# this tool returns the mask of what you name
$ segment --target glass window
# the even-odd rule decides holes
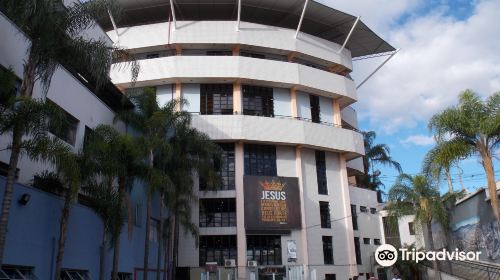
[[[376,212],[376,208],[370,208],[370,210],[371,214],[375,214]]]
[[[415,235],[415,227],[414,222],[410,222],[408,223],[409,229],[410,236],[411,235]]]
[[[319,202],[320,211],[321,225],[322,228],[331,228],[331,222],[330,215],[329,202]]]
[[[222,185],[215,189],[218,190],[235,190],[235,149],[233,143],[218,143],[222,150],[222,164],[220,167],[219,175],[221,175]],[[200,177],[200,190],[208,190],[206,182]]]
[[[78,270],[66,269],[62,269],[60,279],[63,280],[90,280],[90,278],[88,274],[88,271],[84,270]]]
[[[247,235],[247,260],[249,261],[253,260],[258,262],[259,265],[282,265],[281,250],[281,235]]]
[[[319,97],[314,95],[308,95],[310,96],[310,100],[311,116],[312,122],[319,123],[320,123],[320,108]]]
[[[367,213],[368,211],[367,207],[365,206],[360,206],[360,212]]]
[[[355,252],[356,256],[356,261],[358,265],[361,265],[362,263],[361,252],[360,245],[360,241],[358,237],[354,237]]]
[[[63,109],[58,105],[52,101],[48,99],[47,100],[55,106],[61,109],[65,113],[66,117],[65,121],[63,125],[65,127],[58,128],[60,127],[49,126],[49,130],[52,134],[56,136],[62,140],[72,145],[76,144],[75,143],[77,130],[79,122],[79,120],[74,117]]]
[[[363,243],[367,245],[371,244],[370,243],[370,238],[363,238]]]
[[[322,236],[323,246],[324,264],[334,264],[333,255],[333,251],[332,236]]]
[[[132,277],[132,273],[118,272],[118,280],[130,280],[134,279]]]
[[[274,117],[273,89],[274,88],[268,87],[244,85],[242,86],[243,96],[243,114],[248,115],[262,116],[269,117]]]
[[[203,115],[229,115],[233,114],[233,84],[200,84],[200,113]]]
[[[380,239],[374,239],[374,245],[381,245]]]
[[[325,152],[323,151],[316,151],[315,153],[316,167],[317,179],[318,189],[318,193],[321,194],[327,195],[328,193],[327,183],[326,170]]]
[[[237,259],[237,254],[236,235],[214,235],[212,236],[200,236],[199,251],[199,265],[204,267],[207,262],[216,262],[220,265],[224,265],[224,259]]]
[[[269,176],[277,176],[276,159],[276,150],[275,146],[269,145],[264,145],[244,144],[244,167],[246,175]]]
[[[325,274],[325,280],[336,280],[336,275],[334,274]]]
[[[351,213],[353,228],[353,230],[358,230],[357,215],[356,205],[351,205]]]
[[[200,199],[200,214],[199,227],[225,227],[236,226],[236,204],[234,198],[224,198],[222,199]]]

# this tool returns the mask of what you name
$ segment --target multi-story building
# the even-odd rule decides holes
[[[112,81],[121,89],[154,87],[161,103],[176,98],[183,98],[189,102],[183,109],[193,113],[193,125],[219,143],[224,151],[225,163],[221,172],[224,182],[217,192],[204,190],[203,180],[194,186],[199,192],[199,203],[193,206],[193,222],[199,225],[199,242],[189,235],[181,236],[178,265],[180,278],[198,279],[236,277],[243,279],[277,279],[315,276],[319,279],[347,279],[362,273],[363,277],[374,268],[370,257],[381,237],[379,222],[375,192],[349,188],[348,178],[363,169],[358,158],[364,154],[362,135],[357,131],[356,112],[350,107],[357,99],[355,82],[351,78],[352,58],[395,50],[355,17],[313,1],[151,1],[124,1],[119,1],[123,8],[122,21],[113,27],[110,22],[103,25],[114,42],[136,56],[142,69],[134,84],[126,72],[112,70]],[[358,212],[360,230],[353,230],[351,214]]]

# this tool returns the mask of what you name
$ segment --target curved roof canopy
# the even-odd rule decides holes
[[[292,29],[296,29],[306,0],[241,0],[241,21],[244,21]],[[312,0],[308,3],[300,31],[334,42],[342,45],[357,18]],[[176,18],[178,21],[225,20],[237,20],[238,0],[173,0]],[[118,27],[137,25],[167,21],[171,18],[170,13],[170,0],[117,0],[122,10],[122,15],[116,19]],[[359,21],[346,46],[350,50],[353,57],[357,57],[393,51],[396,49],[381,38],[361,21]],[[112,28],[110,20],[104,20],[100,24],[107,30]]]

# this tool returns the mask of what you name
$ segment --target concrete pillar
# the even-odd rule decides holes
[[[296,168],[296,176],[298,177],[299,187],[299,193],[301,209],[301,224],[302,232],[301,230],[300,250],[302,253],[302,261],[304,269],[304,279],[308,279],[308,254],[307,237],[307,233],[305,217],[305,204],[303,184],[302,171],[302,163],[301,146],[297,146],[295,150],[295,154],[296,158],[295,160]]]
[[[291,111],[291,115],[293,118],[297,118],[298,117],[297,102],[297,92],[295,87],[292,87],[290,90],[290,101]]]
[[[339,103],[338,99],[334,99],[333,102],[333,122],[335,126],[340,127],[342,126],[341,115],[340,103]]]
[[[233,113],[236,114],[242,114],[242,96],[241,83],[238,81],[237,81],[233,83]]]
[[[342,201],[345,201],[343,208],[344,216],[348,217],[342,221],[345,225],[346,230],[345,233],[345,241],[347,253],[345,260],[349,265],[349,272],[351,276],[358,275],[356,257],[355,258],[354,235],[352,221],[351,217],[350,199],[348,179],[346,161],[345,156],[339,153],[340,172],[340,176],[341,182],[340,182]]]
[[[237,253],[238,279],[246,279],[246,237],[244,217],[244,191],[243,187],[244,165],[244,156],[243,143],[238,141],[235,145],[235,177],[236,205],[238,205],[237,212]]]

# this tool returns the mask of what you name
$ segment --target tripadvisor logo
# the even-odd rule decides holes
[[[447,260],[470,261],[478,261],[481,253],[480,251],[474,252],[475,251],[468,252],[464,252],[457,249],[453,251],[448,251],[445,249],[438,251],[418,251],[414,248],[410,250],[406,248],[400,248],[399,251],[393,246],[389,244],[385,244],[378,247],[375,253],[375,258],[378,264],[384,267],[386,267],[394,265],[398,259],[405,261],[413,261],[417,263],[425,260],[429,261],[440,260]]]

